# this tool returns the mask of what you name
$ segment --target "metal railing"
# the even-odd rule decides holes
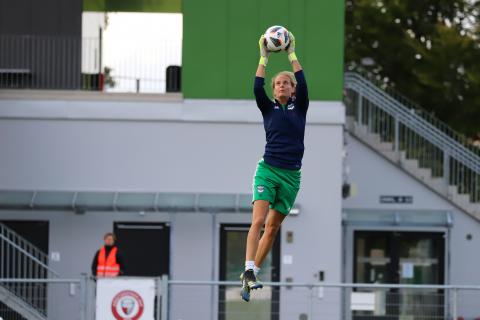
[[[379,84],[356,73],[346,72],[345,77],[347,116],[352,117],[357,125],[364,128],[368,133],[378,135],[381,142],[390,143],[391,151],[403,152],[407,159],[417,159],[420,167],[431,170],[431,178],[443,181],[446,190],[451,186],[456,186],[458,194],[466,194],[471,203],[480,203],[480,149],[472,144],[470,140],[459,134],[426,111],[415,105],[390,88],[384,88]]]
[[[169,280],[169,310],[167,319],[215,319],[226,320],[249,319],[265,320],[302,319],[306,320],[313,319],[351,319],[355,320],[374,319],[444,320],[449,319],[456,320],[460,317],[471,319],[480,316],[480,310],[473,301],[480,298],[480,286],[418,285],[396,284],[311,283],[264,283],[264,289],[253,291],[250,303],[241,301],[239,282],[213,281],[181,281]],[[184,308],[187,304],[191,308]]]
[[[138,39],[129,39],[121,42],[117,40],[105,38],[83,38],[71,36],[10,35],[9,35],[0,35],[0,89],[24,89],[75,90],[118,92],[153,93],[166,93],[166,67],[171,66],[181,66],[181,39],[175,40],[152,40],[146,44]]]
[[[65,319],[80,320],[94,319],[87,316],[87,286],[90,280],[87,277],[79,279],[4,279],[0,278],[0,288],[16,286],[23,288],[24,296],[28,296],[33,305],[26,304],[24,300],[11,293],[8,295],[0,290],[0,316],[5,320],[61,320]],[[36,309],[35,306],[42,306],[41,310]]]
[[[157,305],[152,316],[157,320],[185,319],[208,320],[234,320],[238,319],[277,320],[297,319],[304,320],[320,319],[327,320],[361,320],[380,319],[441,320],[474,319],[480,317],[480,286],[388,284],[320,283],[298,283],[282,282],[264,283],[264,288],[252,292],[251,301],[247,303],[241,300],[239,281],[191,281],[169,280],[166,276],[156,279],[156,301],[150,301]],[[0,284],[6,283],[43,284],[48,287],[48,293],[40,298],[47,307],[45,318],[52,319],[95,319],[95,310],[96,300],[94,279],[85,276],[78,279],[0,279]],[[11,311],[0,304],[0,315],[6,320],[17,319]],[[109,308],[112,302],[106,301]]]
[[[47,254],[43,252],[28,241],[16,233],[5,225],[0,222],[0,278],[9,279],[7,278],[39,279],[54,278],[59,276],[49,265],[49,259]],[[47,307],[43,300],[38,298],[45,296],[47,292],[47,288],[43,283],[30,284],[15,282],[4,282],[0,284],[0,290],[8,290],[8,292],[21,299],[32,308],[41,314],[45,313]]]

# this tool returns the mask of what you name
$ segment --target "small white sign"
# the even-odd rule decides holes
[[[351,310],[358,311],[374,311],[375,309],[375,294],[371,292],[352,292],[351,295]]]
[[[413,278],[414,276],[414,267],[413,263],[408,262],[404,262],[403,264],[402,262],[402,278],[409,279]]]
[[[324,295],[324,287],[318,287],[318,297],[319,299],[323,299]]]
[[[283,264],[288,265],[294,264],[293,263],[293,256],[291,255],[283,255]]]
[[[50,260],[52,261],[59,262],[60,260],[60,252],[51,252],[50,256]]]

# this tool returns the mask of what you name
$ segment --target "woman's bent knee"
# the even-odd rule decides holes
[[[263,218],[254,218],[252,221],[250,229],[261,229],[263,226],[265,222]]]
[[[265,230],[265,234],[270,237],[275,237],[278,232],[279,228],[280,230],[280,225],[277,225],[267,224]]]

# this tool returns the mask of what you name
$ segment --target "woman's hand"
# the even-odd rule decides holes
[[[290,42],[288,46],[286,48],[287,53],[290,54],[295,52],[295,38],[292,32],[288,31]]]
[[[266,42],[264,35],[262,35],[259,40],[260,58],[259,64],[265,66],[267,65],[269,54],[270,56],[270,51],[267,49]]]
[[[292,32],[289,31],[289,34],[290,42],[286,49],[288,56],[288,58],[291,63],[297,59],[295,52],[295,38]]]

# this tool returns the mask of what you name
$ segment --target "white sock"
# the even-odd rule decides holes
[[[260,268],[254,265],[254,268],[253,268],[255,276],[257,276],[260,270]]]
[[[254,262],[255,261],[246,261],[245,264],[245,270],[254,270],[255,267]]]

